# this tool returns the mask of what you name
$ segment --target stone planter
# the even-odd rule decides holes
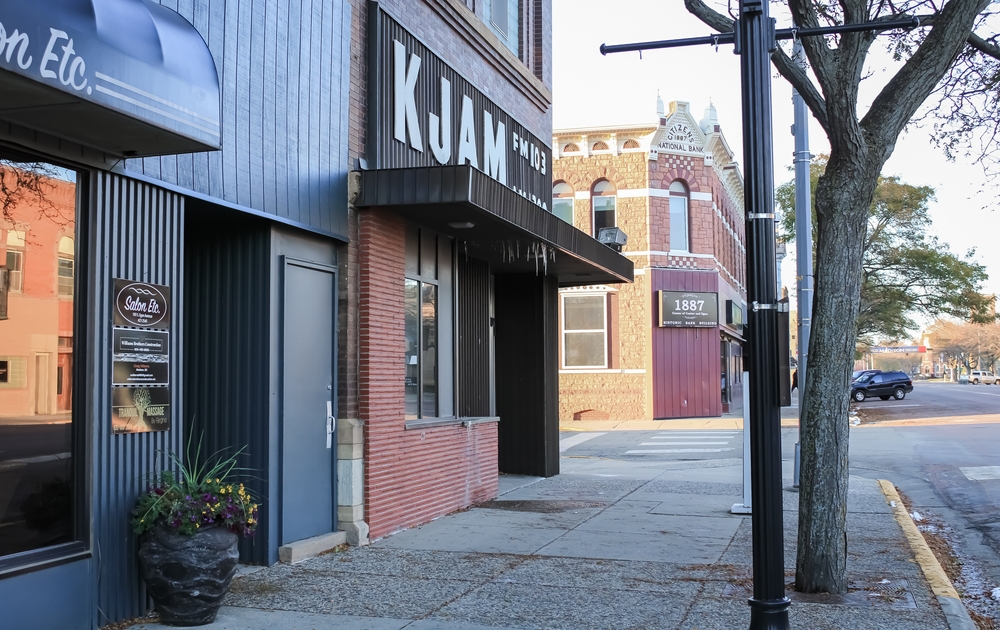
[[[215,527],[202,530],[193,535],[180,535],[159,527],[142,536],[140,543],[139,556],[142,577],[163,623],[176,626],[195,626],[208,624],[214,621],[237,568],[238,556],[238,536],[224,527]]]

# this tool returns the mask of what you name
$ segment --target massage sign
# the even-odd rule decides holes
[[[171,316],[169,287],[115,278],[113,295],[112,364],[112,428],[114,433],[130,433],[168,430],[171,426],[170,411],[170,390],[169,331]]]

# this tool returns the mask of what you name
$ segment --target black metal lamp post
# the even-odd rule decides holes
[[[751,469],[754,589],[751,605],[751,630],[790,630],[788,611],[790,603],[784,592],[783,522],[778,358],[777,289],[774,219],[770,56],[777,46],[776,40],[839,33],[917,27],[917,18],[806,29],[775,29],[773,20],[769,17],[767,0],[739,0],[739,14],[732,32],[703,37],[600,47],[603,54],[698,45],[736,44],[734,52],[741,57],[742,114],[744,151],[748,295],[750,310],[747,327],[749,363]]]

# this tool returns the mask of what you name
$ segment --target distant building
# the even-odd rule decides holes
[[[560,417],[564,420],[595,418],[628,419],[716,416],[741,407],[746,286],[743,181],[733,153],[721,130],[714,107],[710,105],[698,122],[685,102],[672,102],[667,113],[658,98],[657,119],[647,124],[555,130],[553,144],[553,213],[597,238],[602,228],[616,227],[628,235],[623,253],[635,263],[635,284],[580,286],[560,289]]]

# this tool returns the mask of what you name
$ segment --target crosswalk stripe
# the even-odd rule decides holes
[[[969,480],[975,480],[975,481],[1000,479],[1000,466],[984,466],[980,467],[961,467],[960,470]]]
[[[650,454],[673,453],[715,453],[734,450],[733,448],[693,448],[691,449],[639,449],[626,451],[626,454]]]
[[[592,432],[588,433],[581,433],[560,440],[559,445],[560,452],[563,452],[572,447],[592,439],[605,435],[605,432]]]
[[[656,435],[667,436],[714,436],[718,437],[727,436],[735,436],[739,432],[729,431],[703,432],[683,431],[679,431],[677,432],[660,432]]]
[[[647,439],[664,440],[680,439],[685,440],[710,439],[731,439],[736,436],[720,435],[707,435],[703,436],[651,436]]]
[[[686,446],[693,445],[724,445],[729,443],[727,442],[676,442],[668,441],[666,442],[658,442],[640,443],[640,446],[652,446],[675,445],[682,445]]]

